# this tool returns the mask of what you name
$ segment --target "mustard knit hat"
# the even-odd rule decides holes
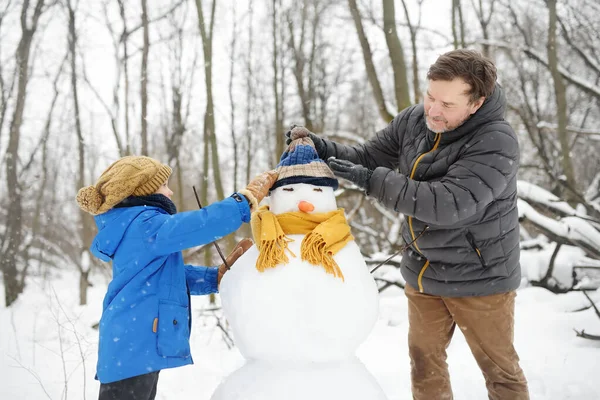
[[[149,157],[141,156],[126,156],[116,161],[103,172],[96,184],[82,188],[78,192],[76,199],[78,204],[81,209],[93,215],[103,214],[129,196],[145,196],[155,193],[161,185],[167,181],[172,172],[171,168]]]

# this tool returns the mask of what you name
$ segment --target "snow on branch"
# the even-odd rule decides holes
[[[537,50],[527,46],[516,46],[512,44],[500,41],[490,40],[482,40],[477,43],[493,46],[511,51],[516,50],[522,52],[530,58],[536,60],[547,68],[549,67],[548,61],[546,60],[545,56],[538,52]],[[576,76],[572,74],[562,66],[558,66],[558,69],[562,77],[570,83],[578,87],[585,92],[597,98],[600,98],[600,86]]]
[[[592,136],[593,140],[600,140],[600,130],[584,129],[575,127],[567,126],[567,131],[574,133]],[[554,130],[558,130],[558,125],[554,124],[544,121],[540,121],[537,125],[538,128],[545,128]],[[594,136],[598,136],[598,138],[593,137]]]
[[[346,131],[334,131],[336,132],[328,133],[324,133],[324,136],[330,139],[335,140],[343,139],[357,144],[361,144],[365,143],[365,139],[354,132]]]
[[[565,201],[562,200],[550,192],[534,184],[520,180],[517,183],[517,188],[518,196],[523,199],[532,202],[543,205],[564,215],[573,216],[577,215],[577,211]]]
[[[520,221],[527,220],[543,231],[550,239],[559,243],[567,244],[570,243],[582,248],[596,257],[600,257],[600,231],[596,230],[590,223],[577,217],[567,217],[556,220],[541,214],[523,199],[519,199],[518,203],[519,217]]]

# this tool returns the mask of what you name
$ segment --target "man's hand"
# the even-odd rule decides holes
[[[355,164],[349,161],[337,159],[331,156],[327,161],[328,165],[336,176],[348,180],[367,192],[369,185],[369,181],[373,172],[367,168],[361,165]]]
[[[324,141],[320,137],[303,127],[295,125],[291,125],[290,130],[286,132],[285,137],[286,135],[286,145],[288,145],[292,142],[293,138],[292,132],[295,130],[305,130],[308,134],[308,136],[313,142],[318,155],[322,160],[326,154],[326,145]]]
[[[226,259],[226,264],[230,267],[253,245],[253,241],[249,238],[245,238],[240,241],[234,248],[231,252]],[[220,285],[221,280],[224,275],[229,269],[225,264],[221,264],[218,268],[218,275],[217,279],[218,281],[218,285]]]

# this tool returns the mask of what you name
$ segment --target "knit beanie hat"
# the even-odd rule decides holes
[[[105,213],[123,200],[130,196],[145,196],[155,193],[170,177],[172,170],[169,166],[163,164],[149,157],[143,156],[126,156],[116,161],[103,172],[96,184],[82,188],[78,192],[76,199],[78,204],[81,209],[93,215]]]
[[[290,137],[292,140],[287,149],[283,154],[277,167],[279,174],[278,179],[271,189],[271,191],[279,187],[292,184],[304,183],[319,186],[329,186],[335,189],[338,189],[338,182],[333,173],[326,163],[320,159],[312,141],[309,136],[309,131],[303,127],[295,127],[291,132]]]

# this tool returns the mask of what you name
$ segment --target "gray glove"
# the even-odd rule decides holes
[[[346,160],[337,159],[331,156],[327,161],[328,165],[336,176],[348,180],[368,193],[370,179],[373,173],[373,171],[361,165],[355,164]]]
[[[313,142],[318,155],[323,160],[326,155],[327,147],[323,139],[311,132],[300,126],[295,125],[291,125],[290,130],[286,132],[285,137],[286,135],[286,145],[290,144],[292,140],[291,137],[291,133],[294,128],[306,130],[308,132],[308,136]]]

